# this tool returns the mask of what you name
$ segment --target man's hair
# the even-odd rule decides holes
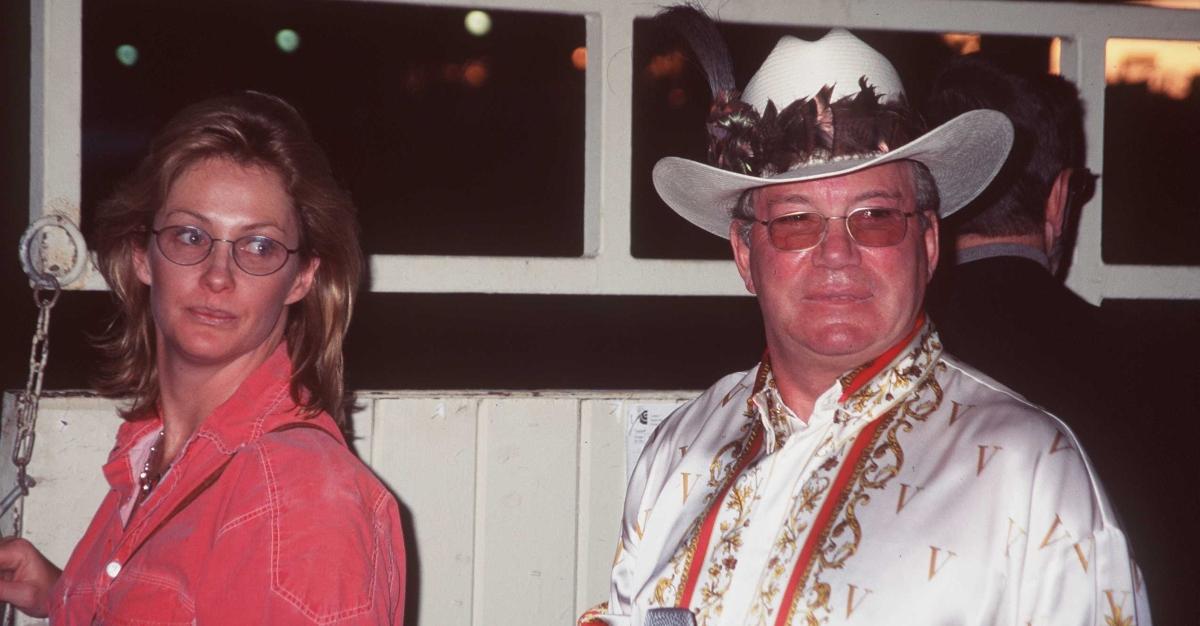
[[[309,416],[323,410],[341,424],[345,418],[346,398],[343,385],[343,343],[363,269],[355,208],[348,194],[335,182],[327,159],[298,112],[284,100],[262,93],[242,92],[193,104],[174,116],[152,141],[148,153],[134,170],[98,208],[91,244],[97,253],[98,265],[118,305],[118,316],[105,334],[96,341],[109,360],[95,383],[102,395],[130,397],[130,404],[120,412],[127,419],[148,418],[159,401],[160,390],[156,367],[155,327],[149,300],[149,288],[136,277],[133,254],[151,245],[150,228],[172,185],[188,168],[208,159],[228,159],[240,165],[262,167],[278,173],[296,211],[300,228],[299,261],[321,260],[306,298],[288,307],[285,336],[293,369],[290,394]]]
[[[910,165],[914,188],[914,194],[919,226],[923,230],[929,227],[930,223],[927,211],[936,215],[940,204],[940,199],[935,180],[927,167],[918,161],[903,160]],[[752,227],[758,220],[754,207],[755,197],[759,187],[746,190],[739,195],[737,202],[730,210],[731,217],[738,223],[738,234],[744,243],[749,244]]]
[[[957,226],[956,233],[989,236],[1011,236],[1043,233],[1046,202],[1056,177],[1064,168],[1082,168],[1084,156],[1083,108],[1075,85],[1060,77],[1049,75],[1024,75],[1005,70],[977,53],[953,59],[937,76],[927,107],[927,116],[931,124],[940,124],[966,111],[983,108],[997,110],[1005,114],[1013,123],[1015,132],[1013,147],[1004,166],[988,188],[961,212],[964,218]]]

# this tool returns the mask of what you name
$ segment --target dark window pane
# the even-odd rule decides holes
[[[1104,142],[1102,258],[1111,264],[1200,265],[1200,248],[1194,234],[1200,231],[1200,186],[1195,183],[1200,168],[1200,90],[1200,45],[1196,42],[1154,42],[1110,39],[1107,48],[1108,84],[1105,91],[1105,138]]]
[[[706,149],[704,126],[710,102],[709,91],[700,69],[692,63],[686,44],[657,29],[651,19],[638,19],[634,26],[634,51],[632,179],[632,253],[640,258],[729,259],[729,244],[687,223],[662,202],[652,186],[651,171],[656,161],[665,156],[680,156],[703,162]],[[983,35],[946,36],[934,33],[889,32],[854,29],[854,33],[890,59],[903,79],[910,104],[920,109],[939,67],[957,53],[978,49],[1005,59],[1007,65],[1030,71],[1048,71],[1050,38]],[[733,56],[736,84],[743,87],[781,36],[788,34],[813,41],[826,33],[828,28],[721,23],[719,27]]]
[[[467,10],[358,2],[278,2],[87,0],[84,4],[83,59],[83,200],[85,212],[106,195],[142,154],[151,135],[180,107],[206,97],[244,88],[276,93],[300,108],[332,159],[336,175],[351,190],[361,210],[365,249],[370,253],[579,256],[582,252],[584,72],[572,65],[572,53],[586,43],[584,17],[505,11],[490,12],[490,31],[478,37],[465,29]]]

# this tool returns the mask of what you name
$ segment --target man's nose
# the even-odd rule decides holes
[[[860,252],[857,244],[850,235],[844,218],[831,219],[826,222],[826,229],[823,239],[814,250],[813,260],[816,265],[824,267],[837,267],[857,264],[860,260]]]

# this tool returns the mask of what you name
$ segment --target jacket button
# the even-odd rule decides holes
[[[105,569],[106,574],[111,578],[115,578],[119,574],[121,570],[121,565],[118,561],[113,561],[108,563]]]

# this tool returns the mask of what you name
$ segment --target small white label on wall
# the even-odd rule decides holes
[[[626,479],[628,479],[639,456],[648,439],[658,424],[680,406],[684,401],[674,402],[636,403],[627,404],[625,441],[626,449]]]

